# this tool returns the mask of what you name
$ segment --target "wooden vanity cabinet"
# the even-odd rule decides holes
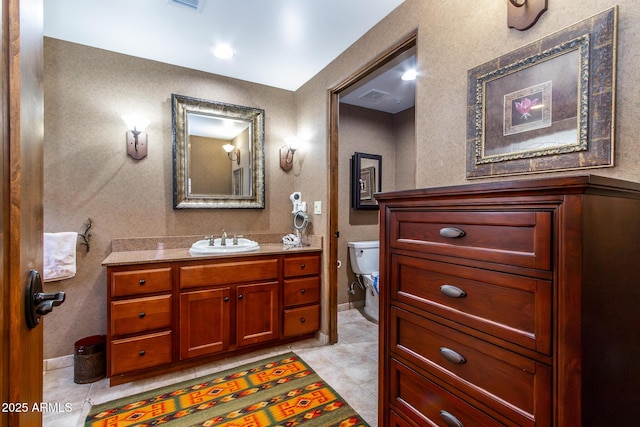
[[[640,419],[640,364],[636,363],[639,352],[640,258],[640,184],[589,176],[510,181],[377,194],[381,212],[380,379],[380,424],[393,426],[456,425],[570,426],[633,425]]]
[[[114,376],[142,369],[164,365],[172,361],[173,318],[172,269],[167,263],[159,265],[149,265],[133,269],[126,267],[113,267],[108,270],[107,320],[108,324],[107,337],[107,376]]]
[[[320,279],[321,257],[319,251],[297,254],[228,257],[157,264],[153,263],[124,266],[107,266],[108,296],[108,349],[107,353],[108,373],[112,385],[151,375],[224,355],[272,345],[310,335],[318,331],[320,324]]]
[[[307,334],[319,330],[320,324],[320,257],[316,255],[308,256],[291,256],[284,259],[284,281],[283,285],[284,293],[283,303],[284,307],[283,332],[284,337]]]
[[[279,302],[279,258],[272,258],[263,260],[198,262],[178,267],[180,294],[180,358],[184,359],[216,353],[240,347],[278,339],[280,311]]]

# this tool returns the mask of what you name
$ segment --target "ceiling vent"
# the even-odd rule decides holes
[[[368,91],[359,97],[361,99],[367,100],[372,102],[376,102],[385,97],[389,95],[389,93],[374,89]]]
[[[205,0],[166,0],[168,1],[168,3],[195,11],[201,12],[200,11],[202,10]]]

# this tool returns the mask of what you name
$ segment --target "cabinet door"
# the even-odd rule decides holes
[[[241,285],[237,285],[237,345],[241,346],[264,342],[278,338],[279,325],[278,282],[270,282],[266,283]]]
[[[230,339],[230,287],[221,287],[213,289],[183,293],[180,297],[180,355],[181,359],[211,354],[223,351],[228,348]]]

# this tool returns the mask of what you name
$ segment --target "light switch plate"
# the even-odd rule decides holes
[[[321,201],[314,201],[314,214],[321,214],[322,212],[322,205]]]

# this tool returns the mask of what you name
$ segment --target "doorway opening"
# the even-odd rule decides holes
[[[363,137],[360,144],[352,143],[355,139],[338,124],[347,112],[369,118],[373,122],[377,122],[377,116],[390,116],[393,123],[395,115],[411,116],[411,127],[408,146],[415,148],[415,81],[398,85],[399,77],[410,64],[415,64],[417,33],[414,32],[405,39],[381,54],[371,62],[350,76],[330,91],[329,144],[329,246],[329,300],[330,314],[329,343],[338,342],[338,307],[349,307],[353,298],[364,301],[364,290],[359,290],[359,295],[348,295],[349,283],[353,278],[347,252],[347,240],[363,232],[377,240],[379,236],[378,210],[358,211],[352,209],[349,198],[351,194],[349,158],[356,151],[386,151],[387,155],[382,155],[382,191],[412,188],[415,182],[415,163],[412,168],[406,165],[416,162],[406,162],[399,168],[408,178],[401,178],[400,188],[395,187],[395,150],[387,145],[385,149],[372,147],[370,143],[378,138]],[[390,76],[397,77],[394,83]]]

